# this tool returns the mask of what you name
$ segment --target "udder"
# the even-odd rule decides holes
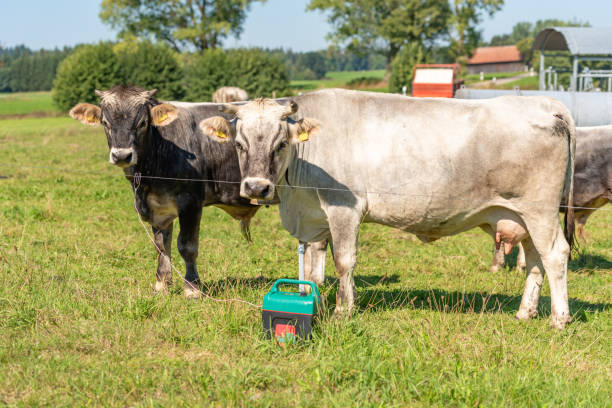
[[[522,225],[515,221],[507,219],[500,219],[495,226],[495,241],[496,249],[499,249],[503,242],[505,255],[508,255],[512,250],[513,246],[517,244],[527,237],[528,233]]]

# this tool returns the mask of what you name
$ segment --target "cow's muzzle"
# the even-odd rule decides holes
[[[136,151],[132,148],[112,148],[110,152],[109,159],[110,163],[118,166],[123,168],[136,165],[137,160],[137,156]]]
[[[267,179],[261,178],[250,177],[243,180],[241,184],[240,193],[242,197],[250,199],[256,199],[271,200],[274,196],[275,188],[273,183]]]

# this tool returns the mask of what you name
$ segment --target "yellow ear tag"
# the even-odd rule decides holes
[[[222,139],[228,138],[227,137],[227,136],[223,131],[219,130],[216,131],[216,136]]]
[[[168,119],[168,115],[164,113],[159,119],[159,123],[162,123]]]
[[[307,141],[309,138],[309,133],[305,131],[305,132],[300,133],[298,136],[298,140],[301,142]]]
[[[87,119],[88,123],[95,123],[96,121],[95,117],[93,116],[88,116]]]

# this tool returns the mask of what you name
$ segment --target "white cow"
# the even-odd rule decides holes
[[[225,105],[225,113],[235,113],[237,119],[230,122],[218,116],[200,122],[202,132],[219,141],[234,139],[242,172],[241,196],[266,200],[274,196],[277,183],[283,225],[295,237],[304,242],[318,242],[331,237],[335,263],[340,280],[335,313],[349,313],[354,306],[353,270],[356,262],[359,225],[364,221],[392,226],[416,235],[425,242],[479,227],[508,247],[523,242],[529,274],[517,318],[524,319],[536,316],[544,270],[548,277],[551,294],[551,326],[562,328],[570,319],[567,289],[567,264],[569,248],[558,219],[558,207],[563,196],[571,198],[575,141],[573,120],[564,104],[546,97],[504,97],[488,100],[423,99],[345,90],[322,90],[301,96],[285,105],[264,98],[240,106]],[[289,119],[298,111],[299,119]]]
[[[240,88],[236,87],[221,87],[215,91],[212,95],[212,103],[224,103],[233,102],[244,101],[248,100],[248,95],[246,91]]]
[[[612,201],[612,126],[576,127],[576,144],[575,165],[573,185],[573,205],[577,208],[573,211],[576,227],[576,238],[584,241],[584,227],[589,217],[598,209]],[[494,272],[505,266],[504,251],[498,243],[495,248],[491,271]],[[525,268],[525,257],[523,249],[519,244],[519,253],[517,259],[517,266],[520,270]],[[560,211],[565,212],[567,207],[565,200],[562,200]]]

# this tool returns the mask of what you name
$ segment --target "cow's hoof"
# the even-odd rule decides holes
[[[528,320],[536,316],[537,316],[537,309],[520,309],[515,316],[516,319],[523,321]]]
[[[169,283],[162,281],[156,281],[154,288],[154,293],[159,294],[168,294],[169,290]]]
[[[572,318],[568,315],[561,315],[559,316],[551,316],[550,327],[553,328],[561,330],[565,328],[566,324],[570,323]]]
[[[203,295],[202,291],[195,285],[187,284],[186,284],[184,288],[184,297],[187,299],[198,299],[202,297]]]
[[[491,273],[495,273],[502,269],[502,266],[498,265],[491,265],[489,269],[490,274]]]

